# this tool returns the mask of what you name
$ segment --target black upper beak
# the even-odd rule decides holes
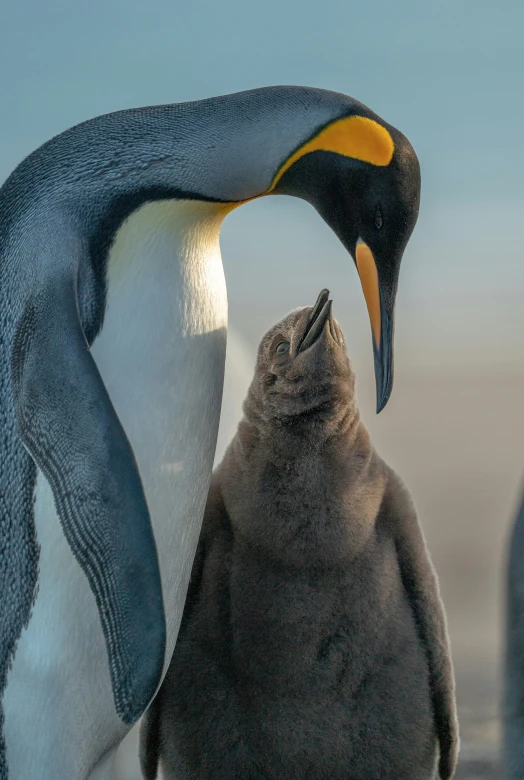
[[[390,315],[385,306],[381,294],[380,299],[381,325],[380,342],[377,346],[374,336],[373,338],[374,365],[376,384],[376,410],[377,414],[383,410],[389,399],[392,391],[393,383],[393,324],[394,320],[392,314]]]
[[[297,354],[312,346],[319,337],[322,332],[327,321],[331,319],[332,300],[329,300],[329,290],[323,289],[319,295],[309,318],[306,329],[298,348]]]

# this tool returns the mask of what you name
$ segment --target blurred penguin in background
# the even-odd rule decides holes
[[[517,513],[510,540],[506,580],[506,612],[504,674],[503,715],[503,754],[504,776],[507,780],[522,780],[524,776],[524,494]]]

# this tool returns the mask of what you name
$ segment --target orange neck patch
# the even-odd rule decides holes
[[[385,166],[390,163],[394,152],[394,143],[388,131],[374,120],[356,115],[337,120],[326,127],[292,154],[279,169],[268,191],[271,192],[285,172],[299,159],[309,153],[316,151],[324,151],[333,152],[379,166]]]

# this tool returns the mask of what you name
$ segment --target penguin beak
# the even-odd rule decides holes
[[[393,307],[391,303],[394,299],[394,294],[388,304],[384,299],[379,281],[377,268],[372,251],[364,241],[358,240],[355,251],[356,263],[368,310],[372,331],[376,385],[377,415],[385,407],[391,394],[393,383]]]
[[[311,347],[317,340],[320,336],[327,322],[331,320],[331,314],[332,302],[329,298],[329,290],[323,289],[319,295],[309,318],[306,329],[298,348],[297,354]]]

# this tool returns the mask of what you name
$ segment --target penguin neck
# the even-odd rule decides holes
[[[296,447],[300,450],[304,446],[316,448],[334,446],[339,447],[339,441],[344,440],[350,448],[354,442],[361,434],[361,429],[365,430],[355,398],[334,401],[317,407],[313,406],[303,413],[290,416],[268,416],[264,407],[264,402],[260,400],[256,391],[251,388],[244,407],[245,417],[245,430],[251,428],[255,437],[262,442],[269,442],[273,448],[286,452]]]
[[[222,326],[226,326],[227,302],[219,242],[220,226],[229,209],[223,204],[194,200],[166,200],[146,203],[133,212],[118,230],[109,253],[107,265],[107,303],[103,329],[112,316],[115,299],[135,299],[135,304],[145,307],[145,321],[157,316],[155,310],[162,309],[163,301],[176,315],[178,335],[183,337],[205,333],[217,326],[217,309],[221,309]]]
[[[111,247],[107,262],[107,298],[102,326],[93,344],[93,354],[113,402],[126,425],[136,429],[138,409],[148,404],[153,387],[161,387],[175,396],[163,411],[167,415],[188,415],[179,408],[187,406],[187,399],[206,392],[206,382],[215,383],[208,372],[217,370],[216,364],[208,367],[209,357],[203,345],[221,331],[220,341],[224,340],[227,326],[227,296],[219,245],[219,233],[225,210],[217,205],[205,202],[172,200],[148,203],[139,208],[122,224]],[[126,414],[125,409],[134,402],[135,406]],[[201,384],[195,374],[201,371]],[[225,359],[225,355],[217,355],[217,360]],[[143,384],[143,392],[134,386]]]
[[[265,430],[261,440],[266,451],[271,454],[276,463],[287,460],[295,461],[309,458],[312,452],[322,452],[324,457],[330,457],[331,452],[339,455],[341,451],[346,451],[350,455],[356,444],[367,432],[361,420],[358,410],[352,407],[345,407],[344,410],[330,416],[314,415],[306,415],[306,420],[299,417],[283,424],[279,421],[273,421]]]

